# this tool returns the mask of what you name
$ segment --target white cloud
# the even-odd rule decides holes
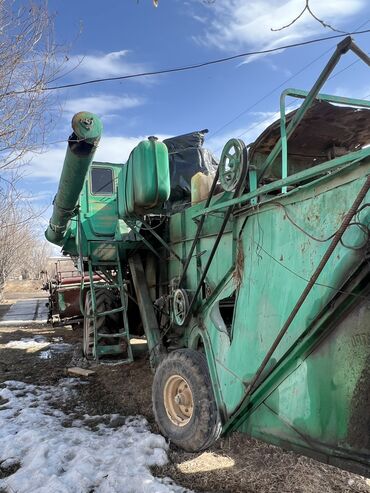
[[[69,116],[81,111],[89,111],[97,114],[100,116],[106,116],[121,110],[133,108],[141,105],[145,102],[142,98],[127,96],[129,95],[120,96],[105,94],[72,99],[66,101],[63,106],[63,111],[67,113]]]
[[[212,137],[212,132],[210,132],[210,138],[206,140],[205,147],[211,150],[218,159],[220,158],[222,150],[227,141],[232,138],[241,138],[247,145],[253,143],[254,141],[267,127],[280,118],[280,112],[269,112],[256,112],[252,113],[256,118],[247,125],[228,132],[218,134]]]
[[[47,182],[54,181],[58,181],[62,167],[66,151],[66,145],[60,144],[56,144],[46,152],[35,154],[30,153],[29,158],[30,162],[27,166],[27,171],[25,174],[25,178],[38,179],[42,178]],[[48,190],[53,193],[54,189],[47,186]]]
[[[270,28],[277,29],[291,22],[301,11],[305,3],[301,0],[254,0],[246,2],[245,0],[217,0],[207,11],[211,17],[208,25],[200,36],[196,37],[196,41],[203,44],[216,46],[220,49],[234,52],[238,49],[268,49],[291,43],[298,42],[318,34],[330,34],[321,24],[313,19],[307,12],[290,27],[281,31],[273,32]],[[311,0],[310,5],[314,13],[321,19],[340,29],[345,21],[349,21],[351,16],[366,8],[368,4],[366,0],[328,0],[324,2],[320,0]],[[245,62],[249,62],[256,57],[249,57]]]
[[[45,182],[52,182],[57,183],[59,180],[66,152],[67,144],[57,144],[45,152],[40,154],[34,154],[30,163],[27,178],[32,179],[38,179],[42,178]],[[142,140],[147,136],[103,136],[101,140],[95,155],[94,160],[103,162],[122,163],[126,162],[132,149]],[[168,136],[158,136],[161,141]]]
[[[116,77],[118,76],[147,71],[148,67],[144,64],[130,61],[128,59],[130,52],[129,50],[121,50],[116,52],[91,54],[83,55],[75,55],[69,58],[68,66],[75,67],[71,74],[80,76],[81,74],[93,78]]]
[[[207,18],[203,16],[199,16],[199,15],[194,14],[193,13],[192,18],[195,20],[203,24],[207,23]]]

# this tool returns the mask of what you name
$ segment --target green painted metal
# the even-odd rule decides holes
[[[131,216],[144,213],[159,207],[169,198],[170,192],[170,179],[169,174],[168,151],[166,145],[156,139],[152,137],[147,140],[140,142],[132,152],[123,170],[119,184],[119,186],[122,191],[119,212],[120,217],[124,219]]]
[[[68,145],[65,159],[57,193],[53,203],[54,205],[53,211],[48,228],[45,233],[46,238],[51,242],[61,246],[64,242],[64,236],[70,220],[73,216],[85,178],[87,172],[91,163],[102,132],[102,125],[99,118],[94,114],[86,112],[80,112],[75,115],[72,120],[72,124],[73,132],[68,141]]]
[[[366,300],[369,288],[369,273],[359,290],[346,285],[347,281],[364,262],[364,249],[352,250],[347,247],[360,248],[367,239],[363,231],[354,226],[345,233],[344,245],[338,247],[315,287],[273,357],[272,364],[278,367],[261,388],[252,395],[247,408],[248,412],[234,428],[275,443],[292,446],[326,460],[340,456],[343,461],[333,463],[369,473],[369,444],[362,446],[357,426],[366,434],[368,411],[354,409],[362,399],[360,386],[362,381],[364,394],[370,381],[368,372],[370,314]],[[193,339],[201,338],[204,342],[214,385],[218,387],[219,406],[227,416],[232,416],[244,395],[248,382],[253,376],[276,335],[324,252],[328,242],[315,242],[285,218],[285,210],[268,202],[259,205],[258,213],[251,207],[236,218],[244,253],[244,265],[239,286],[235,280],[235,268],[228,263],[226,253],[232,250],[231,231],[223,236],[223,244],[211,267],[206,281],[212,292],[197,311],[197,318],[189,323]],[[314,180],[302,195],[291,192],[279,197],[279,202],[304,230],[320,239],[328,238],[335,232],[370,170],[370,159],[360,164],[361,178],[353,169],[319,184]],[[233,292],[237,293],[232,325],[228,328],[220,315],[219,302],[229,297]],[[347,313],[349,300],[343,300],[336,306],[331,319],[321,321],[341,289],[357,295],[345,294],[352,304],[352,310]],[[194,260],[190,266],[186,288],[191,292],[197,285]],[[185,214],[187,220],[183,240],[192,235],[192,212],[190,208]],[[209,250],[213,240],[205,235],[200,240],[200,250]],[[208,217],[205,225],[213,229],[216,238],[219,219]],[[169,277],[176,277],[182,269],[174,259],[170,268]],[[368,226],[370,222],[370,211],[365,209],[361,216],[361,223]],[[205,253],[200,262],[203,267],[207,258]],[[176,231],[176,247],[181,251]],[[187,240],[185,245],[190,248],[191,241]],[[316,321],[316,326],[311,328],[310,323]],[[369,202],[369,192],[364,202]]]
[[[292,174],[288,171],[295,168],[294,155],[289,155],[289,138],[315,100],[319,100],[370,108],[370,102],[318,93],[342,54],[350,49],[357,53],[357,47],[349,39],[342,41],[310,92],[287,89],[281,96],[280,138],[269,155],[258,163],[250,161],[243,194],[231,186],[229,191],[215,195],[217,178],[207,201],[171,209],[174,204],[164,204],[170,194],[168,154],[162,143],[150,138],[138,145],[126,164],[93,163],[86,176],[79,199],[79,215],[69,218],[61,239],[65,253],[79,256],[81,265],[89,266],[95,320],[106,313],[96,314],[95,287],[94,274],[102,271],[113,289],[120,289],[125,331],[121,336],[129,338],[126,287],[133,286],[153,368],[171,350],[181,347],[203,350],[206,356],[214,393],[225,433],[239,430],[266,441],[297,450],[325,461],[366,475],[370,475],[370,455],[368,398],[370,385],[370,274],[369,259],[370,195],[369,191],[311,290],[254,385],[250,387],[269,351],[328,248],[329,244],[370,174],[370,148],[363,148]],[[110,170],[114,184],[109,193],[96,193],[92,188],[94,168]],[[262,187],[258,182],[279,155],[282,159],[282,177]],[[303,103],[287,127],[285,116],[285,99],[288,95],[304,99]],[[96,331],[94,352],[97,358],[120,351],[114,344],[99,348],[99,338],[107,335]],[[182,317],[181,306],[191,307],[187,318]],[[109,279],[109,272],[118,274]]]

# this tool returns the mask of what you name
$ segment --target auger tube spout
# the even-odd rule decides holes
[[[76,205],[85,180],[88,169],[91,164],[102,133],[102,124],[99,118],[95,114],[83,111],[75,114],[72,120],[72,126],[73,132],[68,140],[68,145],[60,180],[58,190],[53,202],[53,212],[49,222],[49,226],[45,232],[46,239],[52,243],[61,246],[70,220],[75,213]]]

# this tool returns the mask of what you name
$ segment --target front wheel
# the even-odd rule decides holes
[[[154,377],[152,392],[153,409],[156,420],[161,432],[175,444],[189,452],[196,452],[207,448],[213,444],[219,436],[221,431],[221,422],[214,397],[206,360],[203,354],[197,351],[189,349],[182,349],[172,353],[159,364]]]

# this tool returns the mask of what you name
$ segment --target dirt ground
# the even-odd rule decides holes
[[[153,473],[157,476],[169,476],[177,483],[196,492],[301,493],[336,492],[370,492],[370,481],[361,477],[298,455],[247,437],[236,432],[231,436],[220,440],[206,452],[193,454],[184,452],[171,445],[169,453],[169,461],[166,466],[153,468]],[[39,385],[57,385],[60,378],[65,376],[67,367],[83,364],[81,357],[81,333],[68,328],[53,328],[47,325],[34,325],[27,327],[0,327],[0,384],[7,380],[18,380]],[[78,404],[83,404],[84,411],[92,415],[110,413],[118,413],[124,416],[140,414],[145,416],[149,422],[153,432],[158,432],[151,409],[151,389],[152,375],[145,355],[140,355],[133,364],[113,366],[101,365],[93,368],[96,372],[88,378],[89,385],[80,385],[77,401],[60,402],[60,409],[72,411],[74,419],[78,414]],[[54,341],[58,338],[62,338],[64,343],[70,344],[67,350],[57,353],[48,359],[40,359],[42,349],[29,347],[25,349],[8,347],[8,342],[41,335],[48,341]],[[0,312],[7,309],[7,305],[1,305]]]

